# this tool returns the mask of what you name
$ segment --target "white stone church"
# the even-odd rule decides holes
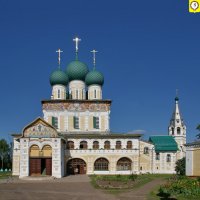
[[[151,173],[175,173],[175,162],[179,159],[185,156],[186,132],[186,128],[180,114],[178,103],[179,99],[175,97],[175,108],[168,129],[168,135],[164,136],[151,136],[148,141],[143,141],[140,134],[131,134],[113,133],[110,129],[110,108],[112,101],[103,98],[102,92],[104,81],[104,75],[96,69],[95,55],[96,51],[92,50],[94,65],[91,71],[86,65],[78,59],[78,48],[79,38],[75,38],[76,48],[76,55],[75,60],[69,63],[65,71],[60,68],[60,50],[58,50],[58,60],[59,66],[50,76],[50,83],[52,87],[52,94],[50,99],[42,101],[43,118],[38,118],[29,124],[18,134],[13,134],[13,166],[12,173],[20,177],[35,176],[51,176],[59,178],[73,174],[128,174]]]

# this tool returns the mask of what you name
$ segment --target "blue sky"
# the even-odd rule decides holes
[[[60,47],[63,51],[61,63],[62,69],[66,68],[67,64],[75,58],[73,36],[78,36],[82,39],[79,56],[80,60],[88,64],[88,68],[92,69],[92,56],[90,52],[94,48],[98,50],[97,59],[97,68],[106,76],[103,91],[104,98],[113,100],[111,116],[111,129],[115,132],[129,132],[142,129],[147,139],[149,135],[162,134],[167,134],[167,130],[174,106],[174,98],[178,88],[180,100],[180,108],[187,127],[187,141],[193,141],[197,133],[195,129],[200,120],[200,97],[199,88],[200,58],[199,54],[200,50],[200,14],[194,14],[188,13],[188,0],[176,1],[172,0],[164,1],[157,0],[151,1],[139,1],[127,0],[123,1],[105,0],[97,1],[81,0],[73,1],[59,0],[55,1],[49,0],[38,0],[30,1],[20,0],[16,1],[0,0],[0,63],[1,75],[0,82],[1,88],[0,111],[0,138],[11,139],[10,134],[20,132],[26,124],[32,121],[38,116],[42,116],[41,99],[50,99],[51,89],[49,82],[49,75],[57,66],[57,56],[55,52]]]

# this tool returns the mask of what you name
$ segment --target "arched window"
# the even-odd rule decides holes
[[[117,163],[117,169],[118,171],[122,171],[131,170],[131,165],[132,163],[130,159],[129,158],[123,157],[124,158],[120,158]]]
[[[83,89],[82,92],[82,99],[86,98],[85,97],[85,95],[83,94],[85,94]]]
[[[105,141],[104,144],[104,149],[110,149],[110,141]]]
[[[109,169],[109,161],[107,159],[103,158],[100,158],[96,160],[94,164],[94,170],[97,171],[108,171]]]
[[[95,117],[94,115],[93,120],[93,128],[95,129],[99,129],[99,117]]]
[[[127,149],[132,149],[132,141],[127,141]]]
[[[180,127],[177,127],[177,134],[180,135],[181,133]]]
[[[58,89],[58,98],[60,98],[60,89]]]
[[[97,92],[95,88],[94,93],[94,97],[96,100],[97,96]]]
[[[79,129],[79,117],[75,116],[73,117],[74,129]]]
[[[94,141],[93,144],[93,149],[99,149],[99,142],[98,141]]]
[[[174,128],[172,126],[171,131],[172,129],[172,135],[174,135]]]
[[[121,149],[121,141],[116,141],[116,149]]]
[[[67,144],[67,149],[74,149],[74,142],[72,141],[68,141]]]
[[[58,129],[58,118],[53,116],[52,117],[52,126],[57,129]]]
[[[156,153],[156,160],[160,160],[160,153]]]
[[[167,162],[171,162],[171,155],[169,154],[167,154],[166,162],[167,160]]]
[[[81,141],[80,144],[80,149],[87,149],[87,142],[85,141]]]
[[[149,154],[149,148],[148,147],[144,147],[144,154]]]
[[[78,99],[78,90],[76,90],[76,99]]]
[[[73,92],[69,91],[69,99],[72,99],[72,93]]]

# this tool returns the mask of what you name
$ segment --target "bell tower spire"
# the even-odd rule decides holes
[[[168,128],[168,133],[171,137],[172,135],[176,141],[178,145],[179,150],[178,159],[180,159],[185,156],[185,149],[184,144],[186,144],[186,127],[184,123],[183,119],[180,112],[179,105],[179,98],[177,92],[176,93],[175,102],[175,106],[174,111],[171,118],[169,127]]]

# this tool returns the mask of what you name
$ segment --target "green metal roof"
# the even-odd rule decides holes
[[[52,86],[55,85],[60,84],[65,86],[67,85],[69,80],[67,74],[61,70],[60,69],[56,69],[58,70],[53,71],[50,76],[50,83]]]
[[[153,143],[155,147],[155,151],[157,152],[168,151],[177,151],[178,149],[177,143],[176,143],[175,139],[171,136],[151,136],[149,139],[149,141]]]
[[[99,85],[103,85],[104,81],[104,77],[102,73],[94,69],[93,70],[89,72],[86,76],[85,81],[88,86],[91,85],[95,84]]]
[[[89,70],[88,69],[87,65],[82,62],[81,62],[77,60],[75,60],[68,64],[66,71],[70,80],[70,81],[75,80],[80,80],[85,81],[85,78]]]

